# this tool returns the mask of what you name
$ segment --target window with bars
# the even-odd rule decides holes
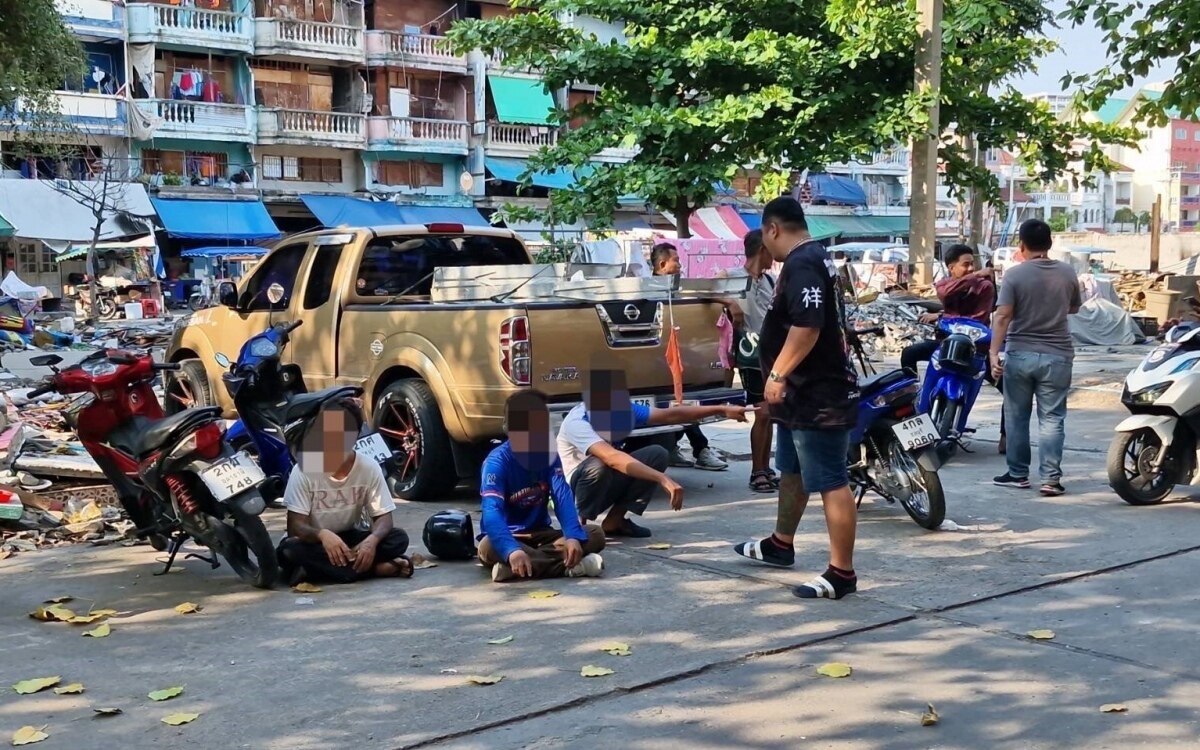
[[[276,155],[262,155],[262,179],[272,180],[341,183],[343,178],[343,166],[340,158],[319,158]]]
[[[142,171],[146,174],[171,174],[207,180],[223,178],[228,174],[228,155],[220,152],[196,152],[147,149],[142,152]]]
[[[396,186],[423,187],[441,187],[444,183],[443,165],[441,163],[421,161],[379,161],[376,166],[376,182],[383,185]]]

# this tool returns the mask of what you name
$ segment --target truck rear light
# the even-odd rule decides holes
[[[501,368],[510,381],[516,385],[531,385],[531,349],[529,323],[527,316],[519,316],[505,320],[501,325],[499,337],[500,349],[500,362]]]
[[[426,229],[431,233],[464,233],[464,225],[452,223],[431,223],[426,225]]]

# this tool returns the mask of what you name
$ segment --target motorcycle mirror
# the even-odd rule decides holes
[[[277,305],[284,299],[285,291],[281,284],[275,282],[268,287],[267,294],[268,301],[273,305]]]
[[[54,367],[63,361],[62,357],[56,354],[46,354],[44,355],[40,355],[30,358],[30,364],[39,367]]]
[[[228,368],[231,363],[230,359],[222,353],[217,353],[214,358],[218,365],[224,368]]]

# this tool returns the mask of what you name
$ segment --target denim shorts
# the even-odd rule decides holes
[[[848,486],[847,458],[850,434],[848,430],[812,430],[790,429],[777,424],[775,456],[776,467],[781,474],[800,474],[807,492],[824,492]]]

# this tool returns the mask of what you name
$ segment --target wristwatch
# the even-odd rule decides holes
[[[771,371],[768,377],[769,381],[778,383],[780,382],[784,382],[786,378],[774,371]]]

